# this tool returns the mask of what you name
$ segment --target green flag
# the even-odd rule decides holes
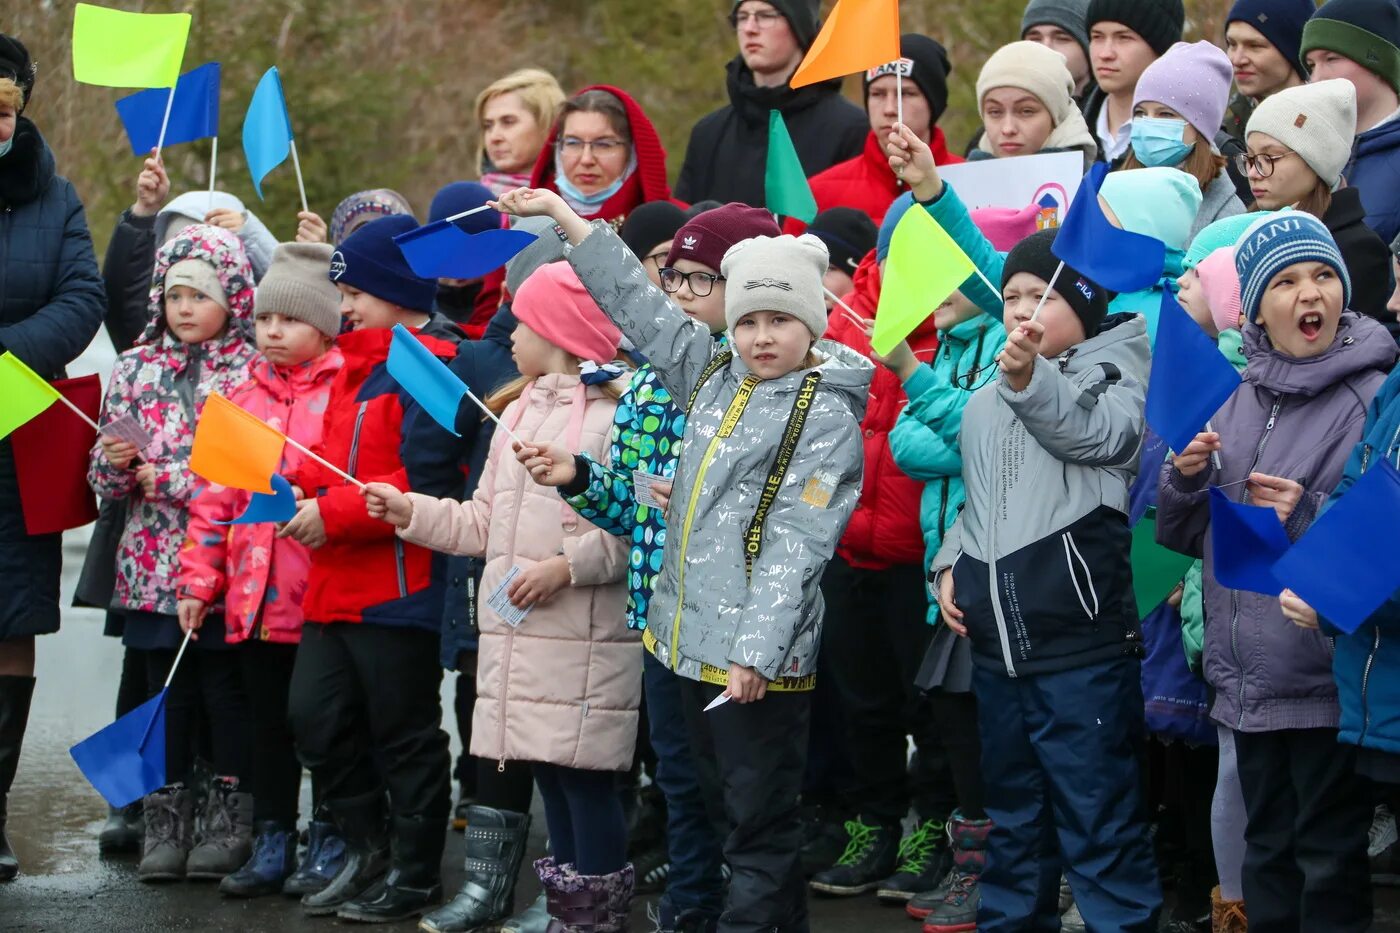
[[[766,208],[776,215],[798,219],[809,224],[817,215],[817,206],[795,148],[780,112],[770,109],[769,138],[765,177]]]
[[[935,312],[938,307],[971,276],[977,271],[972,261],[923,207],[916,204],[908,209],[895,227],[883,275],[871,346],[881,355],[887,354]]]
[[[1134,592],[1140,618],[1144,618],[1161,604],[1183,578],[1195,558],[1170,550],[1156,542],[1156,515],[1150,514],[1140,519],[1132,531],[1131,558]]]
[[[187,13],[151,14],[125,12],[85,3],[77,3],[74,15],[72,41],[73,74],[77,82],[114,87],[174,87],[178,79],[192,17]]]
[[[0,355],[0,397],[6,401],[0,406],[0,438],[5,437],[14,430],[40,414],[59,398],[59,393],[13,354],[6,352]]]

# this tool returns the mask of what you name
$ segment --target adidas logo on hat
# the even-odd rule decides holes
[[[687,250],[692,250],[698,245],[698,238],[693,235],[687,235],[682,241],[681,248]]]

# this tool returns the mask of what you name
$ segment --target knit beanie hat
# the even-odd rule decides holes
[[[428,219],[430,223],[484,206],[489,200],[494,200],[495,196],[490,190],[478,182],[457,181],[446,185],[435,194],[430,204]],[[502,214],[493,210],[486,210],[455,221],[454,225],[469,235],[502,228]]]
[[[1237,21],[1246,23],[1263,35],[1265,39],[1277,49],[1299,75],[1306,80],[1309,75],[1301,60],[1300,48],[1304,26],[1317,10],[1316,0],[1236,0],[1226,17],[1225,26]]]
[[[1400,92],[1400,6],[1393,0],[1328,0],[1308,21],[1303,30],[1299,56],[1302,60],[1313,49],[1323,49],[1336,52],[1378,75],[1395,89]]]
[[[37,68],[23,43],[15,37],[0,33],[0,77],[12,79],[21,90],[22,97],[19,112],[22,113],[30,99],[37,74]]]
[[[1258,220],[1247,229],[1236,246],[1234,253],[1235,264],[1241,286],[1241,304],[1244,321],[1256,321],[1264,292],[1272,278],[1283,269],[1299,262],[1320,262],[1331,266],[1343,284],[1343,308],[1349,307],[1351,300],[1351,283],[1347,269],[1334,239],[1321,220],[1301,211],[1291,211]]]
[[[772,215],[768,211],[737,202],[733,202],[698,215],[684,224],[676,233],[666,260],[666,266],[672,266],[680,259],[689,259],[718,271],[726,254],[735,243],[755,237],[777,237],[782,233]]]
[[[980,208],[970,212],[971,219],[998,252],[1008,252],[1019,242],[1037,231],[1037,219],[1041,210],[1039,205],[1034,203],[1022,209],[996,207]]]
[[[818,340],[829,327],[822,282],[829,265],[829,255],[825,246],[817,237],[805,234],[799,237],[789,235],[756,237],[735,243],[723,256],[720,269],[727,281],[725,304],[726,325],[731,332],[738,321],[751,312],[772,311],[787,313],[801,321]]]
[[[1196,267],[1203,259],[1218,249],[1225,247],[1233,248],[1246,229],[1256,221],[1267,216],[1277,216],[1277,212],[1257,211],[1227,217],[1213,222],[1200,230],[1192,240],[1185,254],[1183,262],[1184,269]]]
[[[305,322],[333,339],[339,334],[341,322],[339,292],[326,276],[334,250],[328,243],[280,243],[274,251],[271,264],[257,287],[254,297],[254,315],[265,312]]]
[[[870,85],[880,77],[897,73],[912,80],[930,104],[932,121],[935,125],[947,109],[949,93],[948,80],[952,67],[947,51],[939,42],[927,36],[911,33],[902,35],[900,41],[901,59],[897,62],[886,63],[867,70],[862,81],[864,101],[867,106]]]
[[[819,30],[819,0],[764,0],[771,6],[781,13],[788,22],[801,48],[805,51],[809,49]],[[731,10],[731,22],[744,0],[734,0]]]
[[[1089,51],[1089,42],[1086,22],[1089,0],[1030,0],[1026,6],[1021,25],[1020,38],[1024,39],[1027,33],[1034,27],[1040,25],[1052,25],[1073,36],[1082,48],[1087,58]]]
[[[1160,239],[1171,250],[1184,251],[1202,201],[1202,191],[1194,177],[1176,168],[1166,167],[1147,167],[1139,169],[1111,172],[1105,179],[1100,189],[1100,194],[1117,217],[1123,229]]]
[[[680,207],[669,201],[652,201],[640,205],[628,214],[619,231],[619,236],[637,258],[642,261],[656,247],[673,239],[686,220],[685,213]]]
[[[1106,21],[1120,23],[1134,31],[1160,56],[1182,38],[1185,16],[1183,0],[1091,0],[1085,19],[1086,32],[1090,32],[1096,23]]]
[[[895,199],[887,210],[878,231],[876,248],[877,254],[877,262],[883,262],[887,258],[894,230],[904,215],[915,204],[912,192],[906,192]]]
[[[1342,172],[1351,156],[1357,117],[1355,86],[1345,78],[1336,78],[1286,89],[1269,96],[1259,103],[1248,121],[1246,135],[1257,132],[1268,134],[1298,154],[1315,173],[1335,191],[1341,182]]]
[[[1228,103],[1233,77],[1233,66],[1224,52],[1213,43],[1204,40],[1193,43],[1178,42],[1143,71],[1136,86],[1133,101],[1134,109],[1141,102],[1156,102],[1172,109],[1196,129],[1202,140],[1209,145],[1219,130]]]
[[[1238,330],[1241,324],[1241,303],[1240,280],[1235,267],[1233,246],[1225,246],[1212,252],[1195,267],[1199,281],[1217,331]]]
[[[1025,40],[1021,40],[1001,47],[988,58],[980,72],[976,84],[976,92],[979,108],[987,92],[1000,87],[1012,87],[1024,90],[1036,96],[1051,114],[1054,126],[1058,126],[1076,107],[1073,99],[1074,81],[1062,54],[1042,44]]]
[[[417,228],[418,224],[412,216],[399,214],[379,218],[363,225],[348,237],[333,253],[329,267],[329,279],[335,283],[348,285],[403,308],[424,312],[432,312],[437,289],[437,281],[418,276],[408,265],[393,237]]]
[[[879,232],[870,217],[862,211],[848,207],[834,207],[818,214],[807,228],[806,232],[819,238],[826,244],[830,258],[830,265],[838,268],[850,275],[854,273],[862,259],[875,247]]]
[[[1097,334],[1107,314],[1107,291],[1066,264],[1056,278],[1055,273],[1061,261],[1051,250],[1058,229],[1052,228],[1039,231],[1024,239],[1009,252],[1004,263],[1001,284],[1003,288],[1016,273],[1028,272],[1048,283],[1055,278],[1055,292],[1065,300],[1082,323],[1087,338]]]
[[[186,258],[173,263],[166,272],[163,288],[167,293],[176,286],[184,286],[189,287],[211,298],[223,309],[227,312],[230,308],[228,297],[213,265],[201,258]]]
[[[380,217],[401,214],[412,216],[413,212],[409,204],[403,196],[389,189],[373,189],[355,193],[342,200],[333,211],[328,228],[330,242],[337,246],[360,226]]]
[[[514,295],[529,276],[543,265],[565,259],[572,248],[563,230],[550,217],[527,217],[514,219],[511,228],[536,235],[536,240],[506,263],[506,286],[509,293]]]
[[[556,262],[541,266],[523,282],[513,299],[512,310],[518,321],[527,325],[547,341],[583,360],[589,360],[600,365],[611,361],[616,355],[622,335],[618,328],[598,306],[569,263]]]

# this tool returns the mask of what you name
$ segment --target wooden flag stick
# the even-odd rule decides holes
[[[295,141],[293,138],[290,142],[290,149],[299,190],[302,209],[303,212],[309,212],[303,177],[299,161],[298,153]]]
[[[352,476],[347,472],[324,459],[290,437],[284,435],[286,442],[325,467],[359,488],[364,489],[366,484]]]

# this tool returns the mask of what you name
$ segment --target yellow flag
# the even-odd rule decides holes
[[[895,227],[883,277],[871,345],[878,354],[887,354],[934,313],[936,308],[977,271],[973,262],[923,207],[916,203],[908,209]]]
[[[174,87],[178,79],[192,17],[187,13],[154,14],[132,13],[79,2],[74,13],[72,49],[74,79],[82,83],[114,87]]]
[[[0,403],[0,438],[7,436],[14,430],[40,414],[59,398],[59,392],[10,352],[4,352],[0,357]]]

